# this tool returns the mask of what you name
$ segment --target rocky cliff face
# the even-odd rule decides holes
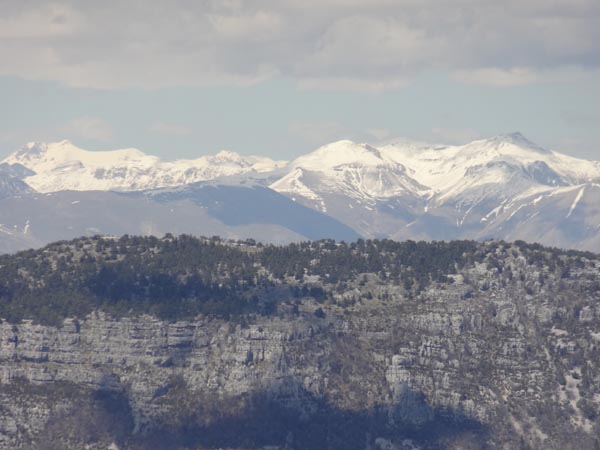
[[[272,316],[250,315],[233,322],[203,316],[169,323],[146,315],[114,319],[99,310],[80,320],[68,319],[58,328],[29,322],[0,324],[0,448],[179,449],[213,448],[376,449],[474,448],[593,449],[600,445],[600,309],[597,266],[593,260],[583,259],[558,278],[546,266],[532,264],[514,247],[506,247],[495,261],[471,265],[452,276],[453,283],[434,283],[416,296],[369,273],[333,293],[330,301],[320,304],[309,298],[293,306],[282,305]]]

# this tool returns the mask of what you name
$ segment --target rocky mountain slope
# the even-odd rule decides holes
[[[26,183],[22,179],[25,174],[29,173],[25,167],[16,164],[12,166],[3,162],[0,166],[0,199],[5,198],[16,197],[34,192],[32,188]]]
[[[50,242],[63,239],[70,239],[75,236],[139,234],[161,236],[168,233],[202,236],[218,236],[234,239],[252,238],[263,242],[284,243],[333,237],[350,241],[358,238],[358,234],[335,219],[297,203],[269,189],[260,186],[248,187],[227,186],[199,183],[188,185],[184,189],[155,190],[145,194],[95,191],[63,191],[45,194],[27,192],[0,198],[0,253],[8,253],[28,248],[38,248]]]
[[[336,244],[328,241],[282,247],[169,237],[159,240],[150,238],[88,239],[58,243],[41,250],[0,257],[0,296],[4,320],[0,325],[0,448],[55,449],[64,448],[115,449],[279,448],[298,449],[595,449],[600,443],[600,306],[600,258],[591,254],[561,251],[524,244],[455,242],[447,244],[376,241]],[[52,307],[53,317],[43,312]]]
[[[202,206],[228,223],[251,225],[257,229],[267,225],[279,226],[282,218],[289,218],[287,228],[294,232],[284,239],[266,240],[281,242],[298,238],[320,238],[351,239],[357,235],[373,238],[444,240],[453,239],[519,239],[567,248],[600,251],[600,211],[597,207],[600,183],[600,163],[578,159],[542,148],[517,132],[458,146],[433,145],[399,140],[376,145],[341,141],[328,144],[289,163],[257,157],[244,157],[227,151],[194,160],[166,162],[132,149],[104,152],[90,152],[79,149],[66,141],[53,144],[30,143],[5,159],[1,166],[8,177],[0,196],[18,198],[34,189],[42,193],[70,190],[85,192],[95,190],[143,193],[138,198],[152,209],[157,198],[167,203],[174,198],[196,202],[195,186],[199,183],[227,193],[228,203],[237,205],[240,219],[219,211],[219,198],[211,199],[203,194]],[[281,196],[333,219],[339,226],[306,232],[306,226],[290,227],[294,215],[280,212]],[[20,249],[29,238],[21,234],[9,210],[0,227],[13,234],[0,233],[4,248]],[[174,232],[186,230],[174,216],[173,221],[148,219],[148,230],[163,230],[167,222]],[[120,218],[131,225],[119,228],[120,233],[141,233],[137,218],[125,212]],[[38,229],[45,224],[34,222],[35,211],[30,211],[31,217],[19,217]],[[254,196],[259,186],[282,195]],[[24,211],[30,203],[26,194],[21,201],[17,211]],[[87,222],[102,222],[102,211],[98,210]],[[97,226],[98,233],[113,233],[112,229]],[[73,231],[91,226],[74,225]],[[237,235],[223,231],[223,236],[246,236]],[[306,213],[298,219],[307,223]],[[264,232],[254,238],[264,239]]]

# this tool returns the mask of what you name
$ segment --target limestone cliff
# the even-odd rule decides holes
[[[546,264],[535,263],[517,247],[507,244],[490,250],[481,245],[487,255],[483,262],[468,264],[450,276],[450,283],[433,282],[417,294],[368,272],[341,287],[324,286],[329,295],[324,302],[307,296],[294,303],[281,303],[272,315],[252,313],[228,320],[204,314],[170,321],[145,314],[114,316],[97,309],[79,319],[69,318],[54,326],[26,321],[0,324],[0,449],[50,449],[134,449],[261,448],[270,446],[298,449],[385,449],[468,448],[595,449],[600,445],[600,304],[597,284],[600,271],[594,258],[559,256],[569,271],[552,272]]]

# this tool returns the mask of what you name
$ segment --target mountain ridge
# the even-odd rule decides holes
[[[257,156],[242,156],[232,151],[222,151],[212,156],[204,156],[191,160],[164,161],[157,157],[132,148],[106,151],[89,151],[81,149],[67,140],[54,143],[46,143],[34,142],[27,144],[3,160],[7,165],[20,164],[36,173],[25,178],[26,182],[37,191],[46,193],[67,190],[108,190],[133,191],[180,185],[248,172],[264,172],[271,171],[281,166],[283,162]]]
[[[85,151],[66,141],[55,143],[30,143],[2,161],[0,174],[6,178],[4,197],[66,191],[120,191],[137,193],[151,203],[159,198],[197,201],[199,182],[202,187],[202,207],[215,214],[223,214],[215,206],[226,197],[229,207],[225,217],[232,222],[235,211],[245,211],[244,221],[253,220],[256,227],[279,221],[282,195],[301,206],[329,216],[362,237],[379,238],[440,240],[449,239],[521,239],[559,246],[600,251],[600,241],[597,237],[600,211],[594,204],[600,199],[596,185],[600,183],[600,162],[584,160],[542,148],[519,133],[510,133],[459,145],[424,144],[398,139],[375,145],[344,140],[327,144],[287,162],[256,156],[244,156],[228,151],[189,160],[164,161],[135,149],[100,152]],[[258,197],[249,191],[258,187],[277,192],[279,196],[264,195],[257,205]],[[324,228],[315,234],[302,225],[302,236],[323,236]],[[336,226],[339,236],[346,236],[347,232]],[[251,212],[252,208],[262,211],[262,216]],[[295,227],[287,220],[287,230]],[[140,232],[136,225],[131,232]]]
[[[4,159],[2,163],[11,165],[18,164],[36,173],[25,177],[31,187],[40,192],[50,192],[69,189],[76,190],[141,190],[180,185],[252,172],[265,173],[283,169],[289,171],[296,169],[323,171],[327,168],[334,170],[344,166],[387,167],[411,177],[420,185],[435,191],[445,190],[472,167],[498,161],[524,165],[540,161],[546,164],[561,176],[568,178],[570,184],[588,182],[600,179],[600,162],[584,160],[542,148],[519,133],[515,132],[473,141],[464,145],[449,145],[418,143],[410,141],[389,141],[381,145],[358,143],[345,139],[324,145],[289,162],[260,156],[243,156],[235,152],[224,150],[212,155],[205,155],[198,158],[165,161],[134,148],[103,151],[90,151],[79,148],[67,140],[52,143],[30,142]],[[135,173],[128,179],[116,169],[124,169],[124,163],[140,172],[144,168],[152,168],[160,180],[153,183],[135,182],[135,178],[149,175],[142,173]],[[83,179],[79,181],[52,185],[52,178],[66,175],[73,176],[80,175]],[[81,168],[93,169],[96,180],[113,176],[113,185],[108,178],[102,185],[86,178],[89,173],[76,173]],[[186,176],[173,176],[178,172],[188,172]],[[42,181],[43,176],[51,179]],[[161,174],[161,170],[171,177]]]

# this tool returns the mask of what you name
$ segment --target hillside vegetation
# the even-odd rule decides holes
[[[246,314],[274,315],[282,304],[298,304],[304,297],[323,302],[335,302],[350,297],[342,294],[358,283],[357,296],[384,295],[382,289],[363,289],[368,278],[380,286],[399,287],[409,297],[417,295],[433,283],[450,284],[461,269],[479,264],[494,269],[498,279],[504,283],[526,276],[522,272],[515,274],[505,260],[507,255],[520,256],[530,265],[544,268],[537,281],[529,286],[530,291],[548,278],[568,279],[572,270],[595,266],[597,258],[594,254],[546,248],[519,242],[513,245],[502,242],[477,243],[470,241],[436,242],[397,242],[390,240],[361,240],[351,243],[328,241],[316,241],[280,246],[256,244],[253,240],[236,242],[187,236],[139,237],[126,235],[118,239],[95,237],[55,243],[41,249],[0,256],[0,316],[12,322],[28,319],[44,324],[58,324],[66,317],[83,317],[98,308],[116,317],[146,313],[172,320],[203,314],[235,320]],[[581,289],[597,289],[595,278],[581,283]]]

